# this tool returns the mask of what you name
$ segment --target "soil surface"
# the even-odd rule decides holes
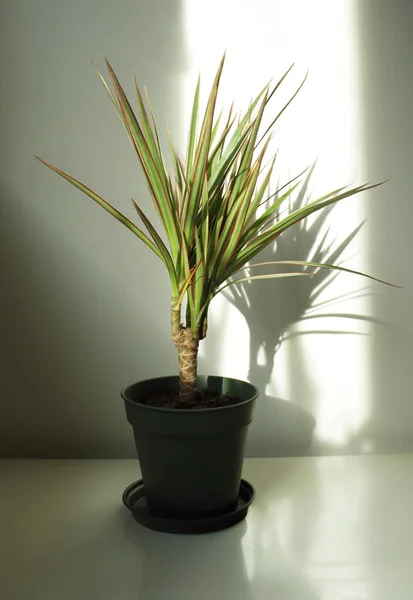
[[[147,396],[141,400],[141,403],[146,405],[160,408],[189,409],[219,408],[241,403],[241,399],[231,396],[228,394],[221,394],[213,392],[203,391],[197,392],[196,398],[189,402],[185,400],[177,393],[168,392],[166,393],[160,391]]]

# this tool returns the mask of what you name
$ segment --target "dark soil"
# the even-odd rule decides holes
[[[190,401],[184,400],[178,393],[168,392],[166,393],[161,391],[147,396],[141,400],[141,403],[149,406],[162,408],[185,409],[192,409],[217,408],[230,406],[242,402],[241,399],[231,396],[228,394],[220,394],[215,392],[203,391],[197,392],[196,398]]]

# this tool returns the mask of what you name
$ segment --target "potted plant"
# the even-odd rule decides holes
[[[275,268],[289,265],[293,270],[263,274],[244,271],[267,263],[250,264],[253,258],[288,229],[315,212],[375,186],[371,185],[337,189],[282,216],[283,204],[300,185],[300,177],[293,179],[272,195],[268,192],[276,157],[266,166],[268,149],[274,124],[295,96],[298,90],[263,131],[262,122],[270,101],[290,70],[274,86],[266,85],[243,114],[237,116],[230,110],[227,117],[215,116],[216,101],[224,62],[223,58],[217,71],[205,109],[199,119],[200,82],[198,78],[193,104],[185,160],[170,143],[174,171],[170,175],[166,169],[155,119],[148,99],[144,100],[134,77],[137,106],[135,114],[110,64],[106,61],[112,89],[98,70],[97,73],[116,109],[143,170],[152,200],[164,231],[162,235],[133,200],[133,205],[142,224],[138,226],[88,187],[48,162],[41,161],[95,201],[136,235],[163,263],[169,276],[171,288],[171,334],[178,353],[179,375],[154,379],[133,384],[122,391],[127,417],[133,428],[143,479],[125,492],[125,500],[144,525],[166,531],[208,531],[229,526],[244,517],[249,503],[253,497],[253,488],[240,479],[247,428],[252,418],[257,391],[252,384],[222,377],[197,375],[198,344],[207,334],[208,310],[214,297],[227,287],[248,280],[287,277],[310,277],[320,269],[334,269],[354,273],[358,272],[335,265],[293,260],[267,262]],[[139,509],[138,503],[144,496],[147,504]]]

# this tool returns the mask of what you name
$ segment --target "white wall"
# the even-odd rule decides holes
[[[92,57],[100,67],[106,54],[129,91],[132,69],[142,84],[147,85],[162,128],[168,126],[182,147],[194,79],[199,69],[207,84],[225,47],[228,53],[221,100],[224,104],[234,97],[240,107],[272,76],[280,76],[293,61],[297,64],[280,102],[310,69],[305,87],[279,126],[280,176],[284,178],[318,158],[312,185],[314,195],[353,181],[392,179],[385,186],[336,209],[330,216],[331,239],[339,243],[367,216],[367,222],[348,249],[346,265],[404,285],[401,291],[374,285],[357,298],[323,306],[316,319],[301,319],[311,306],[310,289],[288,283],[262,283],[247,289],[251,305],[244,315],[225,298],[214,301],[209,335],[201,350],[200,371],[247,378],[258,384],[262,392],[249,442],[249,454],[292,454],[304,451],[312,432],[311,412],[317,422],[311,453],[342,453],[408,450],[413,448],[411,378],[412,335],[409,314],[412,296],[409,221],[412,44],[408,27],[413,11],[408,0],[267,1],[256,0],[252,14],[250,2],[176,0],[106,3],[94,0],[73,3],[23,0],[7,6],[1,25],[1,199],[3,232],[1,237],[2,311],[1,359],[3,367],[0,431],[0,450],[3,455],[73,455],[120,456],[133,454],[132,438],[125,420],[118,390],[135,380],[176,372],[175,350],[169,339],[168,282],[156,259],[123,227],[32,158],[34,152],[78,177],[131,216],[130,196],[137,198],[150,213],[149,201],[135,159],[116,116],[88,61]],[[366,287],[366,281],[342,274],[320,298],[326,300]],[[310,235],[290,236],[277,251],[285,257],[304,258],[312,243]],[[274,366],[265,363],[262,346],[266,344],[269,362],[281,333],[288,338],[275,353]]]

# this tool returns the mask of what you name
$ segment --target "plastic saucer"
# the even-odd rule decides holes
[[[183,534],[194,534],[207,533],[222,530],[231,527],[246,518],[249,507],[255,497],[255,491],[252,485],[243,479],[241,480],[237,507],[233,510],[219,515],[211,516],[204,518],[167,518],[154,516],[150,514],[147,506],[144,486],[142,478],[127,487],[123,494],[122,499],[125,505],[131,512],[136,521],[144,527],[157,531],[166,533]]]

